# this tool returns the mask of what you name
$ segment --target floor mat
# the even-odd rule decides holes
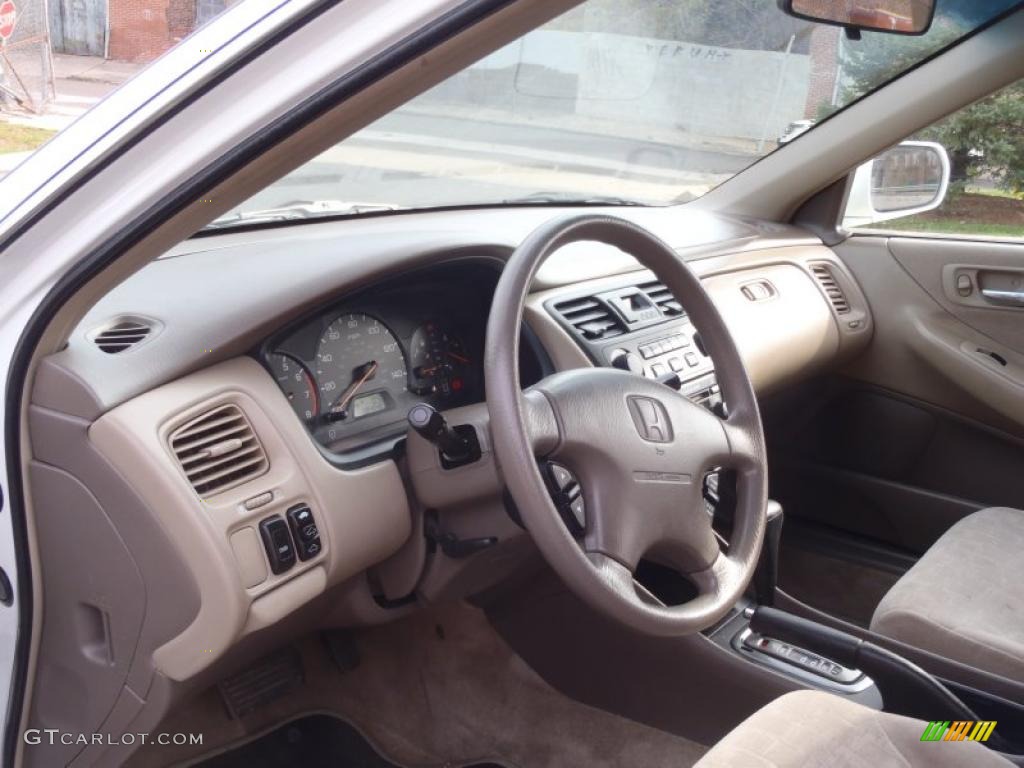
[[[341,719],[325,714],[305,716],[282,726],[248,743],[196,764],[194,768],[401,768],[380,755],[358,730]],[[476,763],[464,768],[503,768],[495,763]]]
[[[199,747],[171,747],[149,743],[134,754],[124,768],[163,768],[208,759],[212,751],[258,738],[283,724],[313,713],[333,714],[354,725],[388,759],[408,768],[435,768],[446,763],[457,766],[496,762],[517,768],[618,767],[685,768],[694,764],[707,749],[700,744],[577,702],[549,686],[498,635],[481,611],[462,603],[422,611],[399,622],[360,630],[354,637],[361,663],[344,673],[333,663],[320,637],[312,635],[297,643],[306,682],[300,688],[242,718],[230,718],[216,689],[207,690],[169,716],[157,730],[168,733],[203,733],[205,742]]]

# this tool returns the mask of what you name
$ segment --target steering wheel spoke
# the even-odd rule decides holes
[[[639,582],[635,578],[635,573],[617,560],[601,552],[586,552],[587,556],[594,568],[599,578],[613,590],[628,600],[638,600],[652,607],[664,607],[664,603]]]
[[[735,416],[725,420],[720,420],[728,446],[728,453],[724,460],[723,465],[741,471],[756,470],[764,462],[764,453],[757,435],[751,428],[749,424],[742,422]]]
[[[534,455],[539,458],[547,457],[556,451],[561,441],[560,427],[552,405],[547,396],[539,389],[534,388],[523,393],[522,417],[527,436]]]

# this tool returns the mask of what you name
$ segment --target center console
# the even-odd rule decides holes
[[[802,685],[847,696],[871,707],[927,721],[963,721],[999,720],[999,731],[987,739],[986,746],[1008,755],[1021,753],[1021,718],[1024,710],[1010,702],[997,700],[981,692],[950,684],[935,677],[898,654],[836,628],[774,608],[779,543],[783,517],[781,505],[769,499],[766,533],[760,560],[751,583],[750,598],[744,598],[725,620],[704,634],[716,644],[758,666],[797,681]]]
[[[635,285],[631,284],[597,293],[581,292],[561,294],[544,302],[545,309],[575,340],[595,365],[621,368],[654,379],[676,376],[679,382],[679,390],[695,401],[714,407],[720,403],[721,399],[712,361],[701,344],[699,336],[680,305],[662,283],[653,280]]]

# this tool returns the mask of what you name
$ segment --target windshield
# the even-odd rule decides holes
[[[775,0],[590,0],[456,74],[315,158],[213,223],[217,227],[251,222],[413,208],[513,203],[577,202],[662,205],[695,199],[778,148],[815,128],[816,124],[1016,4],[1010,0],[938,0],[935,20],[925,36],[912,37],[866,32],[852,41],[841,28],[798,20],[781,13]]]

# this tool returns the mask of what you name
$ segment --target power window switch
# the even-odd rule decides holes
[[[275,575],[285,572],[295,565],[296,559],[296,550],[287,525],[281,517],[273,516],[260,522],[259,528],[263,542],[272,571]]]
[[[299,559],[305,561],[317,556],[322,550],[322,546],[317,525],[312,512],[308,505],[303,504],[290,508],[287,512],[288,521],[297,546]]]

